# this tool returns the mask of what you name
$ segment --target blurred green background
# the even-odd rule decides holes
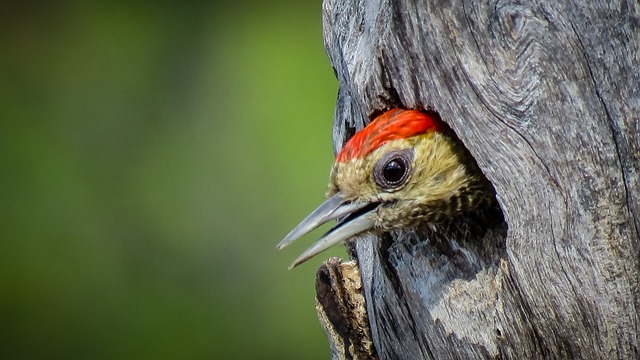
[[[274,249],[278,241],[322,200],[333,158],[330,133],[337,85],[322,46],[321,1],[187,2],[110,2],[105,4],[76,2],[3,4],[0,13],[0,307],[0,359],[328,359],[328,344],[314,313],[314,271],[328,256],[345,254],[342,248],[334,249],[292,271],[286,270],[291,261],[322,232],[318,231],[279,253]]]

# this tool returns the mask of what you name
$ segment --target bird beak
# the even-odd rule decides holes
[[[341,218],[337,224],[327,232],[316,242],[294,261],[288,269],[293,268],[332,246],[341,242],[352,236],[370,229],[374,226],[373,214],[380,203],[363,202],[359,201],[347,201],[343,199],[342,194],[339,192],[328,199],[308,216],[285,237],[277,246],[278,250],[283,248],[299,238],[320,226],[332,220]]]

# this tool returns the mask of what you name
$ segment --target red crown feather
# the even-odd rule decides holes
[[[438,132],[443,130],[445,126],[437,116],[424,113],[417,110],[392,109],[379,116],[363,129],[354,135],[345,145],[337,156],[336,161],[341,162],[346,162],[352,159],[364,157],[391,140],[405,139],[432,131]]]

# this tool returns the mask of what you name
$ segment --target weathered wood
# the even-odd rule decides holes
[[[466,359],[515,358],[639,359],[640,196],[640,4],[630,1],[556,3],[552,1],[496,1],[488,2],[324,0],[323,9],[325,46],[339,82],[333,141],[336,150],[375,113],[395,106],[436,110],[456,132],[495,187],[506,221],[486,228],[469,219],[455,219],[439,228],[395,233],[383,238],[368,236],[355,241],[354,256],[358,259],[372,340],[380,359],[462,358]]]
[[[332,358],[346,358],[356,360],[374,360],[378,359],[372,342],[362,287],[362,283],[359,269],[355,261],[342,262],[340,258],[334,257],[324,262],[317,273],[316,286],[316,309],[321,323],[330,341]]]

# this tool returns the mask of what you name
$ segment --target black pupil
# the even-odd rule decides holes
[[[404,175],[405,171],[405,166],[404,162],[398,159],[393,159],[387,163],[384,168],[383,173],[384,178],[390,183],[396,183],[400,181]]]

